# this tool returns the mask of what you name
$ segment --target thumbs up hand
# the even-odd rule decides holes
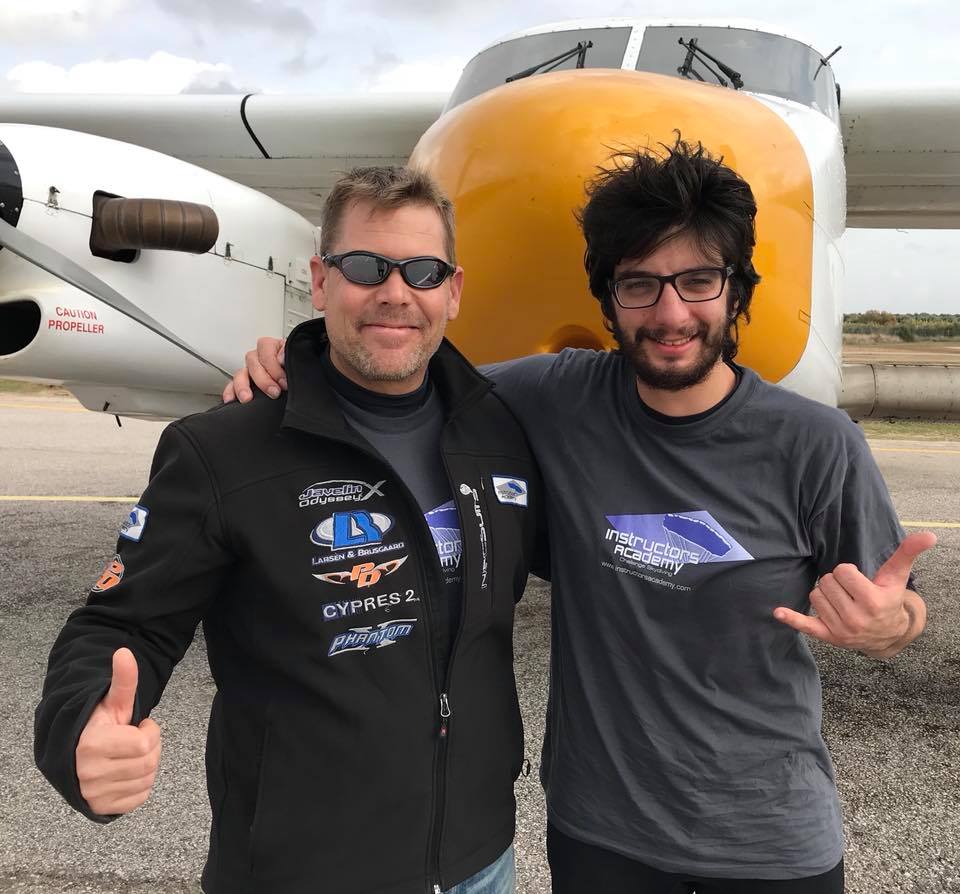
[[[161,732],[159,726],[148,717],[137,726],[131,726],[138,679],[138,664],[130,649],[120,648],[113,655],[111,686],[107,693],[94,709],[79,739],[76,751],[76,769],[81,793],[93,812],[103,815],[128,813],[143,803],[149,795],[156,776],[161,750]]]
[[[817,614],[814,618],[781,606],[774,610],[776,620],[813,637],[840,647],[862,651],[873,658],[891,657],[918,635],[925,622],[925,608],[921,599],[907,590],[907,583],[916,557],[936,544],[936,536],[931,532],[919,532],[907,536],[893,554],[870,580],[851,564],[839,564],[833,572],[822,576],[810,594],[810,601]]]

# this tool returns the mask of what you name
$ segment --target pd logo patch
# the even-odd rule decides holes
[[[92,592],[100,593],[112,588],[121,582],[125,571],[124,565],[119,555],[115,555],[107,565],[99,578],[92,588]]]
[[[354,565],[351,570],[312,575],[317,579],[329,583],[340,585],[355,583],[358,589],[375,585],[383,577],[393,573],[407,560],[408,556],[404,556],[377,565],[371,562]]]
[[[381,513],[371,513],[364,510],[347,512],[338,512],[318,524],[310,533],[310,541],[316,545],[326,547],[332,550],[342,550],[382,543],[384,535],[393,527],[394,521],[392,517]]]
[[[146,526],[149,513],[148,509],[137,504],[130,512],[128,517],[120,527],[119,536],[138,543],[141,539]]]

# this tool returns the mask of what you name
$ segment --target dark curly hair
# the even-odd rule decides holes
[[[735,266],[730,279],[730,325],[723,345],[723,359],[732,360],[737,352],[739,319],[749,322],[749,307],[759,276],[752,263],[757,205],[749,184],[719,158],[715,158],[698,142],[695,146],[682,140],[678,132],[675,144],[614,154],[610,168],[599,167],[599,172],[587,185],[588,203],[576,214],[586,242],[584,261],[591,292],[599,300],[607,328],[612,331],[615,318],[610,282],[616,265],[626,258],[645,258],[676,233],[690,235],[705,253],[719,255],[723,263]]]

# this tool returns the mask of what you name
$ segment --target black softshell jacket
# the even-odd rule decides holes
[[[202,620],[216,693],[209,723],[206,763],[213,826],[202,886],[210,894],[281,891],[285,894],[419,894],[450,888],[495,860],[513,840],[515,820],[513,785],[523,762],[523,736],[512,664],[513,607],[525,587],[541,493],[523,431],[482,377],[445,341],[430,363],[430,375],[447,408],[441,450],[462,529],[463,611],[448,664],[438,659],[444,587],[433,537],[412,494],[364,439],[346,424],[316,358],[326,347],[325,324],[319,319],[298,326],[286,345],[289,394],[275,402],[259,396],[249,405],[229,404],[169,425],[161,438],[141,506],[150,512],[138,542],[121,537],[116,556],[84,606],[72,614],[53,648],[34,730],[37,766],[73,807],[97,821],[79,792],[73,751],[90,713],[109,687],[112,653],[123,645],[134,651],[140,671],[134,724],[149,715]]]

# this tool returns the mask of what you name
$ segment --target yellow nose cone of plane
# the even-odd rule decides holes
[[[758,201],[756,265],[764,280],[754,294],[751,325],[741,331],[739,360],[776,382],[798,362],[808,337],[812,267],[812,183],[806,157],[795,135],[780,117],[752,97],[731,90],[648,73],[605,70],[577,70],[539,75],[499,87],[448,112],[420,139],[410,163],[432,172],[454,201],[457,215],[458,259],[466,271],[464,296],[459,318],[449,327],[452,340],[477,364],[566,347],[605,347],[613,344],[603,326],[598,302],[590,293],[582,263],[584,244],[573,213],[585,203],[584,184],[617,148],[673,144],[677,129],[686,141],[700,141],[748,180]]]

